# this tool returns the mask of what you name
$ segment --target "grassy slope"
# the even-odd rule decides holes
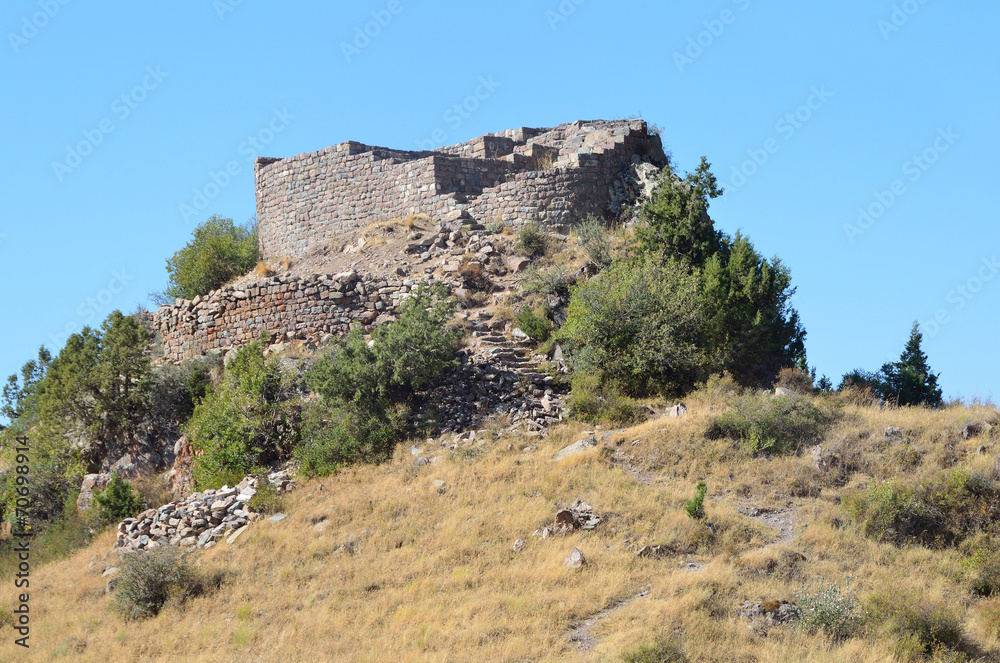
[[[957,428],[967,420],[995,413],[965,409],[876,411],[845,407],[823,446],[853,453],[854,475],[814,471],[809,454],[779,459],[750,458],[728,440],[706,441],[701,433],[721,404],[703,393],[687,401],[692,413],[682,420],[658,419],[624,432],[600,447],[557,463],[550,460],[556,450],[580,437],[577,424],[542,441],[500,439],[481,447],[482,455],[454,454],[433,465],[417,467],[405,447],[389,465],[361,468],[302,485],[286,504],[287,520],[257,523],[234,545],[224,544],[196,556],[200,567],[230,569],[232,578],[218,592],[165,610],[156,619],[127,624],[111,611],[101,575],[114,539],[110,531],[67,560],[32,570],[32,644],[29,656],[13,645],[13,631],[0,629],[0,660],[64,660],[320,661],[610,661],[660,635],[673,635],[693,660],[786,661],[893,661],[893,640],[877,633],[840,643],[787,626],[756,635],[733,612],[744,600],[791,599],[794,591],[817,578],[840,579],[853,574],[858,593],[911,589],[930,601],[940,601],[963,617],[967,632],[987,653],[1000,651],[995,622],[983,617],[993,602],[973,597],[954,552],[895,547],[869,542],[844,523],[838,500],[846,492],[875,478],[905,473],[917,477],[960,462],[991,466],[997,441],[986,437],[963,442]],[[542,540],[531,533],[551,520],[558,507],[578,498],[587,501],[605,520],[595,531]],[[736,510],[748,506],[795,509],[795,538],[774,544],[778,531]],[[593,648],[581,652],[566,636],[575,623],[647,588],[650,592],[595,623]],[[708,481],[707,526],[684,515],[683,506],[699,478]],[[914,466],[912,454],[897,454],[879,441],[886,426],[902,426],[922,460]],[[643,544],[670,544],[684,552],[659,560],[636,560],[633,554]],[[588,563],[582,570],[566,570],[561,563],[574,546],[585,552]],[[0,607],[11,609],[15,594],[10,578],[0,582]],[[528,539],[527,549],[515,554],[511,546],[518,537]],[[447,492],[439,495],[430,482],[446,480]],[[788,563],[788,550],[803,554],[805,561]],[[526,444],[538,444],[538,450],[521,452]]]

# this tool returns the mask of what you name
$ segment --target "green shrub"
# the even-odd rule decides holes
[[[210,589],[218,587],[223,580],[222,573],[204,577],[184,562],[179,552],[174,547],[166,546],[127,556],[121,564],[115,590],[115,597],[112,607],[128,621],[156,616],[168,602],[177,603],[203,594]]]
[[[247,506],[255,512],[266,514],[273,514],[282,511],[284,500],[271,483],[262,483],[258,488],[256,494],[247,502]]]
[[[591,264],[603,269],[612,263],[613,257],[609,243],[610,235],[606,224],[600,218],[590,215],[575,229],[576,240],[586,254]]]
[[[276,359],[264,359],[262,341],[258,340],[240,350],[227,368],[221,386],[210,392],[196,407],[184,430],[193,447],[204,454],[195,458],[194,477],[198,489],[215,488],[241,480],[243,476],[287,456],[298,439],[298,407],[289,377],[283,376]]]
[[[131,484],[115,474],[110,481],[106,490],[94,492],[94,500],[97,504],[99,517],[102,522],[109,523],[116,523],[126,518],[132,518],[145,509],[146,505],[141,496],[133,492]]]
[[[517,325],[528,337],[537,342],[543,342],[547,340],[551,334],[552,328],[551,323],[544,313],[540,316],[530,309],[526,307],[517,315]]]
[[[462,333],[446,327],[455,309],[455,304],[441,283],[429,288],[421,285],[400,308],[400,317],[392,323],[375,329],[370,346],[357,328],[345,339],[338,340],[331,353],[321,359],[307,372],[305,379],[309,388],[322,396],[322,404],[307,407],[304,441],[294,452],[301,462],[301,470],[306,476],[326,475],[347,464],[358,462],[380,462],[391,456],[393,448],[404,433],[408,401],[420,390],[433,386],[445,373],[458,365],[456,350]]]
[[[971,534],[983,531],[989,532],[995,527],[994,520],[990,515],[992,506],[1000,495],[1000,491],[991,478],[971,472],[965,466],[941,473],[930,480],[912,486],[893,480],[870,484],[865,490],[851,493],[842,501],[845,513],[854,521],[864,535],[877,540],[898,544],[914,542],[933,547],[949,546],[961,542]]]
[[[530,257],[538,256],[544,253],[547,246],[547,239],[538,223],[533,223],[524,226],[519,232],[515,248],[521,254]]]
[[[604,384],[615,382],[629,395],[640,396],[652,393],[683,393],[705,376],[710,361],[699,343],[703,322],[697,279],[680,262],[643,259],[616,262],[596,277],[573,288],[566,322],[559,335],[573,368],[598,375]]]
[[[168,301],[174,298],[192,299],[199,295],[205,295],[234,278],[247,273],[255,266],[258,256],[258,249],[256,223],[252,222],[244,226],[235,226],[232,220],[214,215],[194,230],[191,241],[166,262],[170,281],[159,302]]]
[[[552,295],[564,296],[568,294],[570,287],[575,281],[561,265],[554,265],[542,269],[532,266],[525,272],[519,285],[525,294],[533,294],[545,296]]]
[[[654,644],[642,645],[624,654],[621,660],[625,663],[687,663],[688,659],[680,646],[668,639],[661,639]]]
[[[795,601],[801,611],[799,617],[799,626],[811,632],[822,630],[835,640],[840,640],[852,637],[864,627],[864,613],[857,597],[849,588],[850,578],[843,590],[839,584],[832,582],[826,583],[821,581],[817,587],[801,589],[794,594]]]
[[[916,649],[918,653],[929,654],[946,649],[951,650],[957,649],[962,645],[963,627],[960,617],[947,608],[923,597],[902,595],[897,592],[881,592],[873,595],[866,602],[865,610],[869,621],[874,624],[880,625],[901,640],[902,647]]]
[[[704,509],[704,500],[707,490],[707,484],[703,481],[699,481],[696,485],[696,490],[695,495],[691,500],[687,500],[684,505],[685,511],[690,518],[697,519],[703,518],[705,514]]]
[[[725,437],[742,442],[751,453],[771,453],[782,454],[795,452],[805,445],[819,438],[832,421],[832,416],[812,404],[808,398],[795,394],[777,397],[758,393],[746,393],[730,398],[731,409],[714,419],[708,433],[710,437]]]
[[[380,406],[380,410],[372,411],[350,403],[335,404],[315,403],[305,407],[302,440],[293,453],[300,462],[300,472],[307,477],[324,476],[334,473],[342,467],[357,463],[380,463],[390,458],[397,442],[402,438],[405,428],[405,409],[394,409],[387,403]]]
[[[602,387],[599,376],[578,372],[572,376],[572,390],[567,402],[572,417],[588,423],[624,426],[634,425],[646,420],[648,416],[648,410],[633,399],[624,395],[613,383]]]

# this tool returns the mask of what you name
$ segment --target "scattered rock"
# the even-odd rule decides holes
[[[444,494],[447,490],[447,485],[445,481],[438,479],[431,482],[431,484],[439,494]]]
[[[268,518],[268,522],[275,523],[282,521],[288,517],[285,513],[280,512],[273,515]]]
[[[682,402],[678,404],[667,409],[667,415],[674,418],[681,417],[687,415],[688,409],[685,404]]]
[[[898,427],[889,427],[884,430],[883,441],[899,440],[903,440],[903,429]]]
[[[557,461],[592,448],[597,446],[597,442],[596,437],[592,436],[580,440],[558,451],[553,458],[553,460]]]
[[[789,395],[790,391],[788,388],[782,387],[776,387],[774,390],[774,396],[782,396]]]
[[[506,261],[506,265],[509,271],[513,273],[520,273],[530,265],[530,261],[528,258],[517,256],[509,256]]]
[[[566,533],[571,532],[577,529],[590,530],[595,528],[601,521],[601,517],[593,512],[589,504],[581,501],[575,501],[566,508],[558,511],[555,516],[554,529],[560,533]]]
[[[513,552],[518,553],[525,549],[527,547],[527,543],[525,539],[520,538],[515,541],[513,548]]]
[[[81,485],[80,492],[77,501],[77,509],[81,514],[92,507],[93,503],[93,495],[94,491],[100,491],[106,489],[112,477],[111,473],[104,473],[100,474],[89,474],[85,476]]]
[[[585,555],[577,548],[573,548],[572,552],[567,556],[563,563],[563,566],[569,569],[575,569],[583,567],[586,563]]]
[[[636,558],[651,559],[661,559],[669,557],[677,552],[672,548],[665,545],[645,545],[635,555]]]
[[[981,434],[983,427],[978,423],[966,423],[961,429],[961,435],[964,440],[968,440]]]

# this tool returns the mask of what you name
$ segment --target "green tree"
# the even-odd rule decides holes
[[[641,252],[651,254],[660,254],[684,260],[696,268],[702,266],[708,258],[720,250],[723,234],[717,230],[708,214],[710,200],[722,195],[723,191],[719,186],[706,157],[702,157],[699,166],[682,180],[675,173],[672,166],[665,167],[661,175],[660,183],[653,192],[650,200],[641,207],[640,216],[644,224],[637,229],[636,234]]]
[[[442,375],[458,365],[456,350],[462,332],[447,329],[446,324],[454,313],[455,305],[442,284],[429,288],[421,286],[402,304],[398,320],[373,330],[369,345],[360,329],[354,329],[348,337],[337,342],[332,352],[321,359],[307,372],[305,379],[310,389],[322,396],[322,402],[308,405],[304,417],[304,441],[294,451],[303,472],[309,475],[325,475],[350,462],[379,462],[389,457],[405,428],[407,404],[417,391],[433,386]]]
[[[146,386],[150,370],[150,334],[144,325],[135,318],[114,310],[103,323],[99,331],[86,327],[80,333],[72,335],[58,355],[50,364],[40,391],[41,416],[50,423],[65,422],[71,425],[83,424],[96,439],[135,432],[135,426],[146,404]]]
[[[743,386],[769,386],[783,366],[805,365],[805,332],[790,301],[795,291],[789,271],[778,258],[764,259],[747,238],[738,232],[734,238],[723,237],[721,248],[707,260],[702,275],[702,297],[707,317],[706,340],[714,355],[716,372],[728,371]]]
[[[23,416],[31,407],[35,399],[37,389],[44,378],[52,357],[45,347],[41,346],[38,352],[37,360],[30,360],[23,365],[20,371],[20,375],[11,375],[3,389],[2,396],[2,405],[0,405],[0,414],[12,422]]]
[[[560,336],[576,370],[599,374],[603,385],[618,385],[631,395],[642,395],[659,391],[673,393],[684,391],[705,375],[708,364],[702,338],[705,322],[703,301],[699,294],[699,279],[678,259],[642,256],[634,259],[615,262],[597,277],[573,288],[566,321]]]
[[[234,278],[243,275],[253,268],[258,258],[258,249],[256,223],[252,222],[242,226],[236,226],[231,219],[214,215],[194,230],[192,240],[184,247],[167,260],[167,270],[169,274],[169,285],[161,296],[153,296],[159,301],[169,301],[175,298],[192,299],[197,296],[207,294]]]
[[[455,351],[462,332],[446,329],[446,323],[454,313],[455,305],[442,284],[436,284],[432,288],[420,287],[401,305],[399,318],[391,324],[377,327],[371,335],[371,344],[366,343],[360,330],[356,329],[346,338],[337,342],[334,352],[318,361],[305,377],[308,386],[329,401],[352,403],[369,411],[385,409],[387,399],[394,401],[404,400],[412,393],[429,385],[446,371],[457,366]]]
[[[909,339],[898,361],[886,364],[881,369],[884,397],[888,400],[892,400],[901,406],[914,405],[939,406],[942,402],[942,391],[938,385],[938,375],[933,373],[928,365],[927,356],[921,348],[923,335],[919,330],[919,324],[914,322]]]
[[[213,488],[245,475],[287,455],[298,439],[298,405],[293,396],[290,381],[283,375],[277,360],[265,358],[263,340],[257,340],[240,350],[227,367],[221,385],[207,394],[197,405],[191,418],[184,426],[184,432],[195,449],[204,453],[195,460],[194,477],[199,488]]]
[[[94,500],[98,507],[99,516],[102,522],[111,523],[135,516],[145,508],[145,503],[142,497],[133,491],[129,482],[116,475],[110,480],[106,490],[94,492]]]

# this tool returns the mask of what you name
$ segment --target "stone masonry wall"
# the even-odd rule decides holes
[[[347,142],[321,150],[284,159],[259,158],[255,165],[258,225],[262,258],[300,255],[342,239],[347,231],[414,213],[426,213],[438,219],[453,214],[468,215],[481,224],[498,219],[516,226],[535,221],[563,228],[591,213],[611,218],[635,197],[627,182],[629,168],[642,162],[661,167],[667,163],[658,137],[650,135],[643,120],[612,121],[575,122],[550,129],[521,128],[484,136],[469,142],[432,151],[410,152]]]
[[[266,330],[274,341],[297,339],[319,342],[334,336],[345,336],[353,323],[360,323],[370,330],[372,326],[393,320],[397,308],[419,282],[413,279],[361,276],[352,271],[337,275],[321,275],[307,280],[292,276],[277,276],[235,287],[227,287],[213,292],[204,299],[178,300],[173,305],[160,307],[154,314],[154,324],[162,340],[164,351],[161,361],[179,361],[204,354],[209,351],[243,347]]]

